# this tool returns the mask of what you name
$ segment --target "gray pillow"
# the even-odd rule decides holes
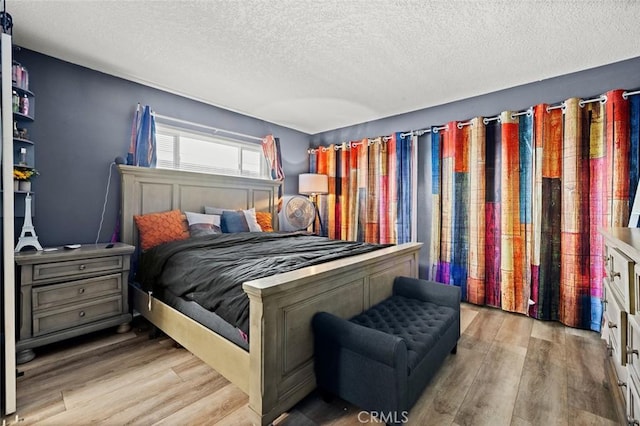
[[[199,236],[217,234],[221,233],[220,222],[221,218],[220,215],[205,214],[190,212],[185,212],[189,226],[190,237],[195,237]]]

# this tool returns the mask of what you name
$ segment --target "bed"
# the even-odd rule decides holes
[[[310,319],[317,311],[326,311],[345,318],[353,316],[391,295],[393,277],[400,275],[417,277],[419,243],[407,243],[245,282],[242,287],[249,299],[249,324],[250,338],[248,351],[224,338],[135,285],[130,288],[134,309],[176,341],[239,387],[249,396],[249,407],[255,424],[267,425],[303,398],[316,387],[313,369],[313,339]],[[268,180],[136,167],[120,165],[121,185],[121,240],[136,246],[138,237],[132,216],[176,209],[199,212],[206,205],[222,205],[228,208],[272,212],[274,229],[277,225],[276,203],[279,183]]]

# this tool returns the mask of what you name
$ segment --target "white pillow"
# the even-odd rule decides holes
[[[185,212],[189,225],[197,224],[202,223],[214,225],[220,227],[220,219],[221,219],[219,214],[206,214],[191,212]]]
[[[255,208],[252,208],[248,210],[243,210],[246,219],[251,232],[262,232],[262,228],[260,226],[257,221],[256,215]]]

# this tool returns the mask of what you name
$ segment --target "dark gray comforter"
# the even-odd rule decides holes
[[[219,234],[168,243],[154,248],[143,254],[139,270],[139,278],[144,288],[162,293],[166,288],[176,295],[196,302],[249,335],[249,299],[242,289],[243,282],[297,269],[348,256],[369,252],[387,246],[382,245],[332,240],[300,232],[296,233],[247,233]]]

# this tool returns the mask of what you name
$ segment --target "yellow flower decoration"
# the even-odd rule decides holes
[[[13,176],[15,180],[22,180],[27,181],[29,180],[33,177],[38,175],[39,173],[34,169],[22,169],[14,168],[13,172]]]

